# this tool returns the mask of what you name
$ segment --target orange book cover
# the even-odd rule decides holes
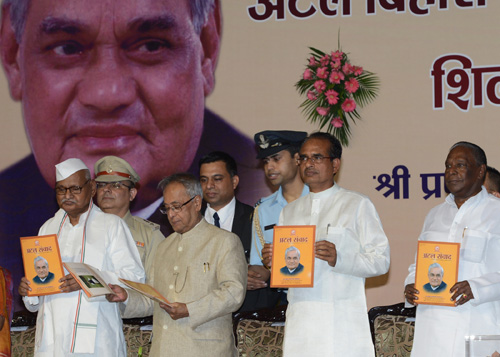
[[[39,296],[60,293],[59,287],[60,285],[59,280],[65,275],[63,268],[56,234],[44,236],[22,237],[20,238],[25,276],[30,282],[31,292],[28,292],[28,296]]]
[[[276,288],[301,287],[313,287],[314,279],[314,254],[315,232],[316,226],[313,225],[305,226],[274,226],[273,246],[271,276],[271,287]]]
[[[140,293],[153,300],[166,305],[171,306],[170,302],[154,288],[150,285],[119,278],[119,282],[120,281],[128,287]]]
[[[425,241],[419,241],[418,244],[416,266],[415,288],[419,291],[417,303],[420,304],[435,305],[454,306],[454,301],[450,300],[452,295],[449,291],[452,286],[457,282],[460,250],[460,243]]]

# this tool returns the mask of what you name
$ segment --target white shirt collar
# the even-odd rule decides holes
[[[228,231],[231,231],[234,218],[236,202],[234,195],[232,199],[228,204],[217,211],[216,212],[207,202],[207,208],[205,212],[205,218],[209,224],[214,224],[213,213],[217,212],[220,220],[220,227]]]

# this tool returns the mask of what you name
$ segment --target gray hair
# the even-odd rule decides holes
[[[444,274],[444,270],[442,266],[438,263],[434,263],[430,265],[428,271],[430,274],[431,269],[438,268],[440,268],[442,277]]]
[[[48,262],[45,258],[41,256],[37,256],[34,260],[34,265],[36,270],[36,263],[40,261],[43,261],[46,265],[48,269]]]
[[[31,0],[2,0],[2,9],[10,5],[10,19],[15,32],[17,42],[21,44],[22,37]],[[203,27],[207,21],[210,13],[215,9],[215,0],[188,0],[190,8],[193,25],[197,34],[200,34]]]
[[[300,250],[297,248],[293,246],[291,246],[285,250],[285,260],[286,258],[288,253],[292,251],[296,251],[298,253],[298,257],[300,261]]]
[[[203,193],[200,182],[194,175],[187,173],[177,173],[164,178],[163,178],[158,185],[158,188],[163,192],[168,185],[175,183],[179,183],[183,185],[186,190],[186,193],[191,197],[198,196],[202,197]]]

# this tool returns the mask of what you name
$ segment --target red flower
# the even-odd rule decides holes
[[[309,80],[313,78],[313,74],[311,70],[308,68],[304,71],[303,78],[305,80]]]
[[[336,117],[331,120],[331,124],[336,128],[341,128],[343,126],[343,122],[341,118],[340,120],[340,117]]]
[[[337,104],[338,100],[338,93],[332,89],[326,91],[325,94],[327,100],[330,105],[334,105]]]
[[[346,112],[351,112],[355,110],[356,108],[356,104],[354,100],[352,99],[346,99],[341,106],[342,110],[343,110]]]
[[[330,83],[338,84],[345,78],[343,73],[341,72],[332,71],[332,72],[329,78]]]
[[[349,63],[345,63],[342,69],[343,72],[347,75],[351,74],[355,71],[354,70],[353,66]]]
[[[332,68],[336,70],[339,70],[341,66],[341,61],[338,59],[337,59],[331,62],[331,64]]]
[[[315,66],[317,63],[316,58],[315,60],[314,56],[311,56],[309,59],[309,65],[311,66]]]
[[[331,53],[331,56],[333,60],[339,60],[339,61],[341,60],[343,56],[343,52],[342,52],[338,50],[336,51]]]
[[[355,66],[354,69],[354,75],[357,76],[361,75],[363,72],[363,68],[359,66]]]
[[[346,92],[347,91],[350,93],[354,93],[358,90],[359,86],[359,82],[354,78],[351,78],[350,80],[345,83]]]
[[[318,98],[315,92],[313,91],[308,91],[307,96],[309,100],[313,101],[317,99]]]
[[[321,116],[326,116],[328,114],[329,110],[329,108],[321,107],[317,107],[316,110]]]
[[[324,81],[323,80],[319,80],[315,82],[314,85],[315,88],[318,93],[322,93],[326,88],[326,85]]]
[[[320,64],[323,66],[325,66],[330,62],[330,58],[329,55],[325,54],[320,60]]]
[[[328,76],[328,71],[327,67],[321,67],[317,69],[316,74],[318,78],[326,79]]]

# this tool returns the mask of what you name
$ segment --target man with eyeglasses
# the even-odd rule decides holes
[[[145,270],[148,276],[153,260],[154,254],[158,245],[164,238],[159,225],[142,218],[134,216],[130,213],[130,205],[135,198],[138,192],[136,186],[140,179],[140,177],[128,162],[120,157],[112,156],[106,156],[97,161],[94,166],[95,178],[97,188],[96,199],[97,204],[104,212],[117,215],[123,219],[127,224],[135,241],[138,250]]]
[[[365,278],[385,274],[389,267],[389,244],[374,206],[366,196],[339,187],[333,179],[340,168],[342,149],[340,142],[330,134],[318,132],[310,135],[303,143],[299,153],[300,173],[303,180],[309,187],[310,193],[287,205],[281,212],[279,225],[316,225],[314,288],[289,288],[284,341],[284,356],[374,356],[374,350],[369,327],[365,294]],[[264,263],[270,266],[272,253],[271,245],[267,244],[263,250]]]
[[[173,356],[237,356],[232,329],[232,320],[231,313],[237,310],[243,302],[246,284],[247,266],[241,241],[235,234],[208,223],[200,213],[203,194],[199,180],[190,174],[175,174],[162,180],[159,185],[163,192],[163,202],[160,209],[167,217],[175,232],[165,239],[159,246],[155,256],[149,283],[172,304],[160,304],[138,293],[113,285],[111,287],[117,295],[109,296],[110,301],[124,302],[123,317],[137,317],[149,315],[154,311],[153,337],[151,356],[162,356],[166,354]]]
[[[136,281],[144,281],[144,271],[140,262],[140,258],[129,230],[124,221],[114,215],[104,213],[91,202],[96,190],[94,181],[90,179],[90,171],[81,159],[69,159],[56,166],[56,182],[55,189],[57,202],[60,208],[53,218],[49,219],[39,230],[39,235],[57,234],[62,262],[80,262],[96,267],[107,282],[118,284],[118,277]],[[31,290],[29,281],[23,276],[18,291],[24,301],[26,307],[30,312],[38,311],[35,341],[35,355],[60,356],[67,356],[71,354],[83,354],[87,356],[126,356],[126,347],[119,310],[117,304],[111,304],[102,298],[88,299],[72,276],[69,274],[59,280],[61,293],[39,297],[27,297],[27,292]]]

